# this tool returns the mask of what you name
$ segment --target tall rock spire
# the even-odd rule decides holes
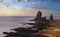
[[[37,16],[39,18],[41,18],[42,14],[40,11],[38,11]]]
[[[40,11],[38,11],[37,16],[36,15],[35,20],[36,24],[40,23],[41,22],[42,14]]]
[[[50,21],[53,21],[53,15],[51,13],[50,17]]]

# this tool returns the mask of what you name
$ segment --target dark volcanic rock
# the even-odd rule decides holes
[[[31,33],[34,32],[38,32],[38,30],[34,30],[31,28],[17,28],[13,29],[10,29],[15,31],[18,32],[27,32]]]
[[[3,34],[8,34],[8,32],[3,32]]]
[[[25,24],[31,25],[35,25],[35,23],[27,23]]]

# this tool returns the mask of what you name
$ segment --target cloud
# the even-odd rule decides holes
[[[36,5],[36,7],[35,8],[24,8],[24,9],[20,9],[21,7],[25,7],[26,6],[26,4],[23,4],[23,6],[18,6],[19,9],[13,8],[16,7],[16,5],[13,5],[12,1],[9,0],[9,1],[4,0],[2,3],[0,3],[0,16],[35,16],[38,10],[41,11],[43,13],[43,16],[47,16],[51,14],[58,15],[60,14],[60,11],[59,10],[54,10],[55,8],[54,7],[51,7],[49,6],[49,7],[44,7],[44,8],[41,7],[40,9],[40,6],[39,7]],[[25,2],[28,2],[29,0],[25,0]],[[36,2],[32,2],[34,5]],[[33,6],[32,4],[31,5],[34,7],[35,5]],[[43,2],[42,0],[39,0]],[[54,0],[52,0],[53,2]],[[55,0],[56,2],[57,0]],[[27,6],[28,7],[29,4]],[[36,8],[37,6],[38,8]],[[51,0],[48,0],[51,1]],[[17,4],[20,5],[20,4]],[[54,5],[55,6],[56,4]],[[42,5],[45,6],[45,5]],[[51,8],[54,8],[54,9]],[[19,1],[20,1],[20,0]],[[10,1],[10,2],[9,2]],[[19,7],[20,7],[20,8]]]
[[[23,0],[18,0],[16,1],[21,2]]]
[[[25,0],[25,2],[29,2],[31,0]]]
[[[1,7],[0,10],[0,16],[36,16],[37,12],[40,11],[42,12],[43,16],[50,16],[48,15],[52,14],[56,16],[60,16],[60,12],[59,14],[60,11],[58,10],[59,11],[55,10],[48,9],[42,8],[27,8],[23,9],[25,8],[19,9],[13,8],[12,6],[8,7],[7,7],[3,5],[2,9]]]
[[[0,2],[3,2],[3,0],[0,0]]]
[[[33,9],[25,8],[27,9],[16,9],[11,6],[10,7],[6,7],[4,4],[2,8],[0,8],[0,16],[35,16],[35,13]]]
[[[38,0],[38,2],[34,0],[32,0],[32,4],[35,4],[43,2],[41,1],[43,0]]]

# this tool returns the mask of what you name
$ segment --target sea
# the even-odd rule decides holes
[[[24,25],[24,23],[34,23],[34,21],[28,21],[34,19],[36,17],[34,16],[0,16],[0,37],[2,37],[6,35],[2,33],[5,32],[11,32],[10,28],[11,29],[21,27],[32,27],[32,25]],[[59,19],[60,17],[55,17],[55,19]]]

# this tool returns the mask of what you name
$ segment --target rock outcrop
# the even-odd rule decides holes
[[[50,21],[53,21],[53,15],[51,13],[50,17]]]
[[[39,29],[40,31],[44,29],[47,29],[50,25],[49,25],[49,20],[48,21],[46,17],[42,17],[42,12],[38,11],[37,15],[34,21],[35,21],[35,23],[26,23],[26,24],[29,24],[29,25],[32,24],[33,25],[34,24],[34,26],[30,28],[21,28],[20,26],[19,28],[15,28],[10,30],[14,30],[15,32],[3,32],[3,34],[6,34],[6,36],[3,37],[50,37],[39,33]],[[50,16],[50,20],[53,21],[53,16],[52,15]],[[36,33],[39,33],[39,34],[36,34]],[[35,34],[34,34],[35,33]]]

